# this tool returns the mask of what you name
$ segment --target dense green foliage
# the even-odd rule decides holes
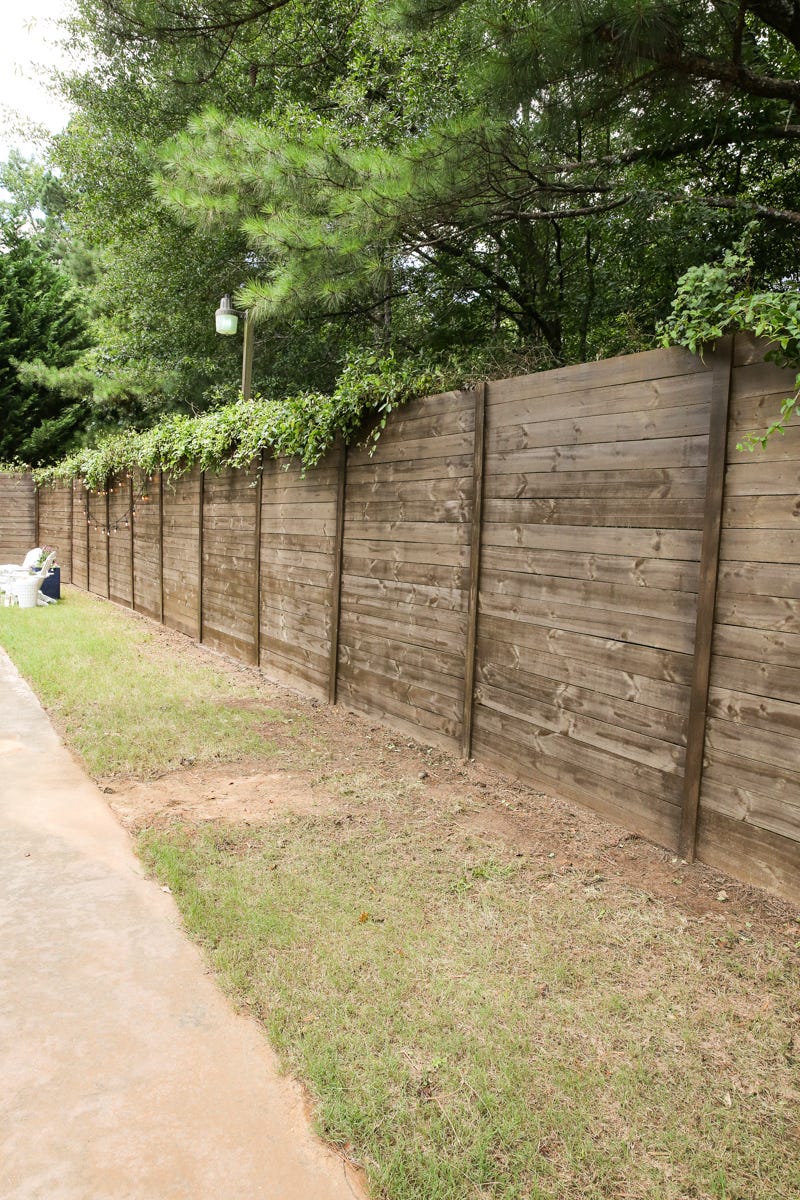
[[[794,2],[725,0],[689,5],[680,0],[554,0],[265,0],[78,0],[69,36],[89,68],[62,81],[77,113],[55,146],[68,255],[89,289],[93,347],[75,364],[28,375],[89,415],[80,435],[89,442],[110,428],[148,426],[165,413],[198,414],[235,398],[239,342],[214,336],[212,315],[222,293],[232,293],[256,318],[255,387],[278,403],[301,393],[332,395],[342,370],[370,353],[430,361],[498,355],[510,370],[543,367],[656,346],[678,284],[700,285],[693,269],[721,259],[751,225],[748,293],[759,298],[741,318],[758,320],[771,295],[797,289],[800,240],[800,174],[797,170],[800,21]]]
[[[738,331],[749,331],[768,340],[767,358],[783,366],[800,367],[800,292],[792,290],[753,292],[747,282],[755,263],[746,248],[754,231],[751,227],[740,243],[724,254],[721,262],[690,269],[680,281],[669,319],[663,325],[663,345],[680,344],[696,353],[726,334]],[[758,446],[764,447],[771,436],[785,431],[785,423],[800,403],[800,391],[784,399],[776,418],[763,433],[747,435],[737,448],[752,451]],[[800,374],[795,383],[800,389]]]
[[[391,355],[379,357],[373,354],[354,362],[344,369],[332,393],[304,392],[278,400],[258,397],[219,406],[200,416],[171,415],[144,431],[129,431],[102,439],[95,447],[78,450],[52,466],[34,472],[38,482],[80,478],[90,489],[101,488],[113,477],[138,469],[149,475],[161,469],[174,478],[197,464],[203,469],[250,466],[263,450],[275,456],[296,457],[304,468],[314,466],[339,438],[348,443],[357,435],[368,417],[373,421],[363,436],[374,444],[391,411],[412,398],[454,386],[465,379],[468,369],[452,357],[447,363],[406,360],[399,364]]]
[[[43,380],[25,372],[21,364],[35,362],[50,370],[68,368],[87,344],[85,320],[71,280],[54,255],[51,230],[44,218],[37,231],[12,201],[6,203],[0,219],[0,459],[16,459],[31,463],[46,461],[68,444],[82,419],[77,406],[64,406],[59,394],[50,389]]]

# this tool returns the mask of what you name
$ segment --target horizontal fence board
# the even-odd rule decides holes
[[[564,416],[559,407],[558,415],[551,414],[545,419],[538,413],[520,415],[519,423],[498,422],[494,408],[487,426],[487,452],[491,454],[549,447],[593,446],[607,443],[642,442],[657,438],[683,438],[690,436],[704,437],[707,433],[708,415],[706,408],[696,405],[654,410],[616,412],[605,409],[596,415]]]
[[[568,420],[580,423],[598,418],[615,419],[628,413],[650,415],[668,413],[674,408],[683,409],[690,407],[708,414],[708,374],[702,370],[689,374],[650,380],[636,379],[603,387],[586,387],[575,393],[523,394],[511,399],[506,398],[511,381],[489,384],[491,404],[489,418],[491,427],[504,427],[522,423],[550,423],[554,420]],[[534,376],[528,379],[535,380],[542,377]]]
[[[581,470],[624,472],[628,467],[632,470],[683,467],[703,467],[707,458],[707,437],[685,437],[633,442],[609,442],[600,444],[533,448],[527,450],[488,452],[487,464],[491,472],[510,473],[539,470],[557,473]]]
[[[606,609],[599,611],[583,606],[545,600],[522,602],[516,597],[482,592],[479,610],[482,615],[511,618],[520,625],[534,624],[575,633],[584,633],[623,643],[628,643],[688,654],[692,653],[695,631],[684,623],[637,614]]]
[[[696,561],[659,559],[601,553],[577,552],[567,549],[548,550],[484,545],[482,551],[482,563],[487,571],[500,572],[519,572],[530,578],[551,577],[555,579],[596,581],[610,584],[631,585],[637,589],[678,590],[684,595],[697,592],[699,565]]]
[[[796,633],[800,633],[800,600],[781,596],[748,596],[740,593],[727,596],[723,593],[718,600],[716,610],[717,621],[729,625]]]
[[[467,585],[467,572],[465,567],[428,563],[404,562],[373,556],[368,557],[348,552],[346,547],[342,564],[343,574],[365,579],[390,580],[400,583],[417,584],[448,589],[464,590]]]
[[[569,741],[571,745],[609,757],[605,769],[613,773],[618,769],[618,758],[646,770],[642,777],[678,801],[684,758],[683,748],[676,744],[642,734],[635,730],[548,703],[538,702],[528,694],[524,712],[520,714],[516,694],[481,683],[476,690],[476,703],[481,709],[513,718],[535,728],[534,738],[556,738]]]
[[[427,460],[437,463],[441,460],[448,460],[470,453],[472,437],[462,434],[452,434],[439,437],[426,437],[403,440],[381,439],[371,454],[369,450],[353,449],[350,454],[350,465],[355,468],[369,464],[382,470],[387,464],[411,464],[416,467]]]
[[[800,529],[800,497],[796,493],[792,495],[780,495],[729,497],[723,506],[723,526],[728,528],[779,530],[787,531]]]
[[[591,717],[606,724],[632,731],[679,746],[685,744],[686,719],[665,707],[647,706],[639,700],[629,701],[594,686],[597,677],[585,676],[587,686],[568,684],[561,680],[542,674],[547,667],[538,661],[527,670],[519,667],[510,671],[495,664],[481,663],[477,674],[478,684],[476,695],[478,699],[483,695],[482,684],[497,692],[507,692],[513,697],[555,709]],[[681,702],[685,702],[685,695],[679,695]]]
[[[655,802],[649,794],[640,791],[627,779],[610,782],[606,777],[594,774],[588,767],[583,755],[569,757],[560,751],[570,750],[564,738],[557,744],[555,738],[545,745],[530,746],[525,739],[517,737],[512,726],[498,722],[493,729],[484,723],[477,724],[473,737],[476,755],[502,771],[514,773],[527,783],[544,788],[559,796],[572,799],[628,829],[673,848],[677,846],[678,810],[676,806]]]
[[[352,482],[363,486],[374,482],[385,488],[390,484],[405,485],[408,481],[435,480],[453,477],[462,479],[466,476],[470,478],[473,462],[471,451],[455,455],[447,455],[426,461],[408,461],[388,463],[375,463],[367,456],[361,461],[348,458],[348,489]]]
[[[542,650],[528,655],[519,647],[513,644],[479,638],[479,662],[477,673],[478,679],[524,693],[526,680],[529,675],[537,682],[543,676],[554,686],[572,685],[579,688],[590,689],[600,697],[608,697],[666,711],[681,728],[685,722],[680,715],[685,712],[688,700],[687,685],[653,678],[601,663],[589,663],[582,657],[571,658],[563,654],[550,654]]]
[[[760,829],[748,822],[734,820],[709,808],[701,808],[698,836],[698,855],[703,861],[750,883],[776,891],[796,903],[800,903],[800,871],[798,867],[797,841],[765,829]]]
[[[720,589],[721,594],[728,598],[741,594],[748,596],[761,595],[779,598],[800,599],[800,564],[780,564],[744,563],[735,561],[721,564],[719,575]]]
[[[392,650],[397,643],[413,645],[431,651],[444,651],[447,656],[457,652],[456,648],[465,629],[459,629],[455,638],[453,629],[441,630],[435,620],[427,623],[405,620],[401,626],[390,623],[382,611],[374,612],[370,610],[352,611],[343,608],[341,616],[340,641],[342,645],[348,644],[351,631],[355,636],[364,633],[378,636],[391,641]],[[429,654],[432,673],[438,669],[438,659]],[[461,659],[463,671],[463,649]]]
[[[491,546],[512,546],[535,550],[556,550],[586,553],[619,555],[626,554],[644,558],[664,558],[699,562],[700,540],[699,531],[673,530],[649,530],[610,528],[594,529],[585,527],[518,524],[487,524],[484,529],[484,544]]]
[[[749,660],[756,663],[768,663],[800,670],[800,634],[786,633],[771,630],[751,629],[741,626],[717,625],[715,632],[714,653],[721,656]]]
[[[509,468],[496,462],[485,481],[486,498],[501,499],[541,498],[547,500],[566,499],[611,501],[617,498],[626,499],[703,498],[705,482],[705,470],[704,466],[690,467],[664,467],[645,470],[632,468],[618,473],[590,469],[580,470],[550,471],[544,463],[522,469]]]
[[[800,697],[800,667],[786,667],[782,663],[772,664],[757,660],[743,660],[737,657],[726,657],[717,650],[712,658],[711,673],[711,686],[725,687],[763,698],[773,698],[781,701],[794,702]]]
[[[459,728],[464,696],[458,696],[431,686],[430,682],[420,683],[405,675],[401,677],[382,670],[383,660],[370,660],[369,666],[356,666],[345,660],[340,660],[339,685],[352,693],[361,692],[365,695],[384,693],[398,703],[407,707],[409,716],[417,717],[421,711],[434,714],[448,722],[448,729],[454,734]]]
[[[422,728],[446,738],[448,743],[456,742],[460,727],[460,713],[456,716],[449,716],[411,703],[395,695],[386,686],[386,681],[379,676],[370,677],[365,671],[355,686],[349,678],[340,678],[341,701],[363,712],[372,712],[383,717],[399,717],[407,722],[407,728],[416,730],[418,737]],[[422,712],[427,714],[424,721],[419,718]]]
[[[466,611],[467,598],[462,588],[410,583],[373,577],[365,578],[344,572],[342,578],[342,586],[352,597],[361,596],[373,603],[385,603],[390,610],[401,611],[406,607],[413,608],[424,607],[441,613]]]
[[[760,698],[750,693],[712,685],[709,695],[709,712],[713,716],[755,729],[765,730],[791,738],[800,739],[800,691],[796,703],[783,701],[772,696]],[[800,743],[795,747],[796,761],[800,765]]]
[[[386,640],[374,634],[350,631],[347,642],[339,645],[339,660],[343,663],[376,662],[380,659],[382,672],[391,676],[419,680],[425,678],[431,681],[430,654],[425,648],[412,644],[406,644],[396,641],[389,645]],[[455,653],[450,655],[440,650],[437,656],[437,669],[435,683],[438,690],[449,695],[463,695],[463,655]]]
[[[522,654],[550,653],[643,675],[654,679],[688,685],[691,673],[691,655],[612,639],[595,634],[586,634],[534,623],[519,622],[507,617],[486,616],[479,622],[479,637],[517,647]]]
[[[644,500],[640,497],[631,499],[625,498],[604,501],[569,499],[499,499],[488,498],[485,502],[485,519],[487,523],[533,524],[584,527],[632,527],[702,529],[702,513],[697,499],[689,498]]]
[[[484,570],[483,583],[486,590],[494,596],[517,597],[524,611],[527,601],[534,607],[543,601],[562,601],[569,604],[665,618],[691,624],[694,616],[695,601],[692,593],[684,593],[678,589],[659,588],[611,583],[598,580],[579,580],[557,576],[532,576],[520,571],[502,571]]]
[[[642,384],[658,380],[669,381],[676,378],[707,373],[708,369],[700,360],[683,349],[673,348],[667,350],[646,351],[642,353],[594,362],[563,367],[551,371],[501,380],[490,384],[492,404],[497,405],[517,400],[568,396],[578,403],[587,391],[609,390],[604,402],[612,408],[615,402],[613,390],[632,385],[643,392]]]

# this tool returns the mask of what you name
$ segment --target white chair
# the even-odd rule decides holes
[[[0,567],[0,586],[5,593],[4,600],[6,604],[16,602],[20,607],[28,608],[56,602],[42,595],[40,589],[51,568],[57,553],[53,551],[47,557],[36,572],[31,572],[30,568],[12,567],[10,571],[5,567]],[[41,550],[30,551],[26,558],[26,562],[33,557],[33,562],[41,554]]]
[[[16,580],[30,575],[31,569],[37,562],[41,554],[41,548],[37,547],[27,553],[22,563],[9,563],[0,565],[0,593],[2,593],[2,600],[5,606],[18,603],[15,587]]]

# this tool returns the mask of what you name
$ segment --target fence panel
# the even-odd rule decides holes
[[[57,562],[60,568],[62,584],[71,583],[73,527],[73,495],[71,486],[59,484],[46,486],[38,488],[38,544],[52,546],[57,550]]]
[[[726,481],[704,767],[701,796],[698,850],[700,858],[760,884],[800,897],[800,494],[800,414],[793,415],[785,435],[772,438],[765,450],[745,455],[735,447],[746,432],[767,428],[792,385],[791,374],[759,360],[761,347],[749,340],[739,339],[733,373]]]
[[[72,548],[72,583],[88,591],[88,556],[90,523],[88,513],[88,494],[81,481],[73,481],[73,525]]]
[[[20,563],[27,552],[36,545],[35,512],[35,497],[32,479],[27,475],[16,475],[0,474],[0,563]]]
[[[348,458],[341,595],[338,695],[345,702],[362,711],[388,716],[402,729],[456,749],[462,732],[473,482],[474,393],[460,391],[408,404],[387,426],[372,457],[366,449],[350,451]]]
[[[280,460],[265,460],[263,473],[260,533],[261,555],[260,618],[262,666],[270,677],[319,696],[328,697],[334,631],[332,625],[337,568],[337,506],[343,455],[340,450],[303,477],[297,467]]]
[[[109,525],[110,533],[108,541],[110,597],[114,602],[132,608],[133,594],[133,581],[131,564],[132,510],[128,477],[112,480],[109,486]]]
[[[473,743],[476,754],[589,806],[669,845],[676,844],[679,823],[702,525],[709,412],[708,370],[689,354],[654,352],[606,362],[596,374],[580,367],[489,385],[487,397],[485,492]]]
[[[199,468],[194,468],[191,472],[172,481],[165,479],[162,491],[163,503],[163,574],[164,620],[167,625],[192,637],[202,638],[200,543],[202,536],[204,478]],[[137,504],[137,522],[141,510]]]
[[[256,536],[257,532],[257,473],[240,470],[216,474],[209,472],[205,475],[203,531],[203,641],[211,647],[248,662],[257,661],[256,620],[258,593]]]
[[[160,475],[148,477],[136,470],[130,479],[126,479],[130,528],[125,532],[132,541],[128,546],[131,557],[133,580],[133,606],[135,610],[156,620],[162,620],[161,541],[161,484]]]
[[[87,492],[88,536],[88,591],[109,598],[109,535],[107,531],[108,512],[107,505],[108,496],[105,491]]]

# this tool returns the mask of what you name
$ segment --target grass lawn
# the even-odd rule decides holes
[[[286,1065],[309,1088],[321,1133],[365,1168],[375,1200],[795,1200],[800,1193],[800,924],[788,908],[743,888],[652,849],[601,823],[517,789],[514,811],[503,811],[459,764],[258,682],[255,672],[235,668],[111,606],[68,590],[63,605],[30,613],[0,609],[0,639],[95,776],[139,777],[172,770],[188,759],[299,773],[328,798],[316,811],[287,809],[232,822],[170,817],[169,809],[137,831],[139,850],[152,873],[172,889],[189,930],[235,1003],[261,1021]],[[288,732],[278,747],[266,740],[254,715],[255,700]],[[550,836],[559,811],[569,815],[570,838]]]

